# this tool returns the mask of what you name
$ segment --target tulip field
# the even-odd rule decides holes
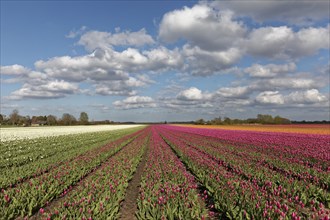
[[[0,153],[0,186],[1,190],[0,209],[0,219],[163,219],[288,219],[292,220],[305,219],[330,219],[330,135],[310,133],[266,132],[246,130],[202,128],[191,126],[151,125],[130,127],[124,129],[53,135],[36,136],[32,138],[1,139]]]

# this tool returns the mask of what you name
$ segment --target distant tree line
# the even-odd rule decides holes
[[[301,121],[291,121],[292,124],[330,124],[330,121],[323,120],[321,121],[308,121],[305,120]]]
[[[57,117],[53,115],[43,116],[24,116],[20,115],[18,110],[14,109],[12,112],[8,117],[4,115],[0,114],[0,124],[2,125],[23,126],[41,126],[46,125],[50,126],[61,125],[84,125],[95,124],[95,122],[91,122],[90,123],[88,114],[86,112],[82,112],[80,113],[80,117],[78,119],[74,116],[73,115],[68,113],[64,113],[61,118],[57,118]],[[108,124],[112,123],[108,120],[104,121],[99,121],[98,124]]]
[[[199,119],[194,122],[194,124],[201,125],[226,125],[245,124],[291,124],[291,121],[288,119],[280,116],[276,116],[274,117],[271,115],[265,114],[258,114],[256,118],[240,119],[232,119],[228,117],[223,117],[225,118],[218,117],[208,121],[206,121],[203,119]]]

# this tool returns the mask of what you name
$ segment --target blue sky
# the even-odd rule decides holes
[[[284,116],[294,120],[328,120],[329,114],[329,1],[250,1],[246,2],[236,1],[108,1],[1,1],[1,114],[9,115],[13,109],[18,109],[21,115],[47,115],[52,114],[61,117],[63,113],[69,113],[78,117],[81,111],[86,111],[91,119],[98,120],[107,119],[117,121],[163,121],[194,120],[199,118],[210,119],[218,116],[240,118],[255,117],[258,113]]]

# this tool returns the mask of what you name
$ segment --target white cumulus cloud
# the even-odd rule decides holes
[[[153,108],[157,107],[157,105],[156,103],[151,97],[147,96],[130,96],[132,97],[127,97],[127,98],[121,101],[117,101],[113,102],[113,104],[116,108],[121,109],[128,109],[147,108]]]
[[[329,101],[327,97],[319,92],[317,89],[309,89],[311,90],[301,91],[296,91],[291,93],[287,96],[285,97],[287,102],[290,103],[308,104],[309,103],[320,103],[324,102]]]
[[[250,17],[258,22],[277,21],[287,22],[294,25],[309,25],[322,20],[329,18],[330,8],[330,4],[328,0],[322,1],[308,1],[292,0],[288,1],[278,0],[272,0],[256,1],[258,0],[242,1],[228,0],[226,1],[216,1],[212,2],[212,6],[222,9],[228,9],[234,11],[237,16],[241,16]]]
[[[316,54],[320,49],[329,49],[329,26],[325,27],[321,27],[315,28],[313,27],[301,29],[295,33],[290,27],[285,26],[275,27],[268,27],[263,27],[252,30],[248,37],[243,44],[244,47],[246,47],[247,53],[251,54],[255,56],[263,57],[275,59],[293,59]]]
[[[2,66],[0,66],[0,73],[4,75],[23,75],[30,72],[31,71],[27,68],[21,65],[15,64],[14,65]]]
[[[266,83],[270,85],[272,87],[280,88],[293,89],[303,89],[317,87],[318,85],[318,84],[315,80],[308,78],[292,78],[285,77],[281,78],[277,78],[271,79],[267,82]]]
[[[107,32],[95,31],[97,30],[90,31],[82,35],[78,43],[79,45],[83,45],[87,50],[92,51],[98,48],[106,49],[115,46],[142,46],[148,44],[154,44],[155,42],[152,37],[153,36],[148,35],[145,29],[140,30],[135,32],[128,31],[115,33]]]
[[[23,84],[22,88],[19,89],[12,92],[8,98],[7,96],[8,99],[15,100],[19,100],[24,98],[42,99],[57,98],[62,98],[68,95],[73,94],[80,91],[78,85],[67,82],[66,82],[62,80],[61,81],[55,80],[56,81],[51,81],[47,82],[44,84],[35,84],[37,83],[32,84],[28,83]]]
[[[178,94],[176,98],[179,100],[188,101],[201,101],[210,99],[212,96],[211,94],[207,93],[203,93],[202,91],[195,87],[189,87],[191,88],[182,91]]]
[[[223,97],[234,98],[246,98],[250,91],[249,87],[245,86],[240,86],[238,87],[224,87],[219,89],[216,93],[221,96]]]
[[[234,20],[231,11],[223,11],[215,10],[207,4],[198,4],[190,8],[186,6],[182,9],[169,12],[164,15],[160,24],[159,33],[160,38],[168,42],[173,42],[179,39],[183,39],[188,40],[191,45],[200,47],[203,50],[226,50],[233,46],[241,37],[243,37],[246,31],[243,24]]]
[[[225,51],[211,51],[203,50],[197,46],[192,47],[189,45],[185,45],[183,49],[183,53],[186,59],[186,65],[185,70],[195,76],[205,76],[212,75],[220,71],[228,69],[234,65],[242,56],[242,51],[237,48],[231,48]]]
[[[260,78],[267,77],[274,77],[280,74],[284,74],[294,72],[296,69],[296,65],[293,63],[289,63],[287,64],[280,65],[274,64],[261,65],[259,64],[254,64],[250,67],[244,69],[245,74],[246,73],[249,73],[250,76],[255,77],[262,77]]]
[[[281,94],[277,91],[265,91],[263,92],[262,92],[256,96],[256,100],[258,103],[265,104],[274,104],[279,105],[284,104],[284,98],[282,94]]]

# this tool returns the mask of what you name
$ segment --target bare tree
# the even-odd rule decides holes
[[[62,123],[65,125],[72,125],[76,124],[77,120],[76,119],[73,115],[66,113],[64,113],[62,117]]]
[[[56,125],[57,123],[57,121],[56,116],[52,115],[48,115],[47,118],[47,124],[50,125]]]
[[[19,111],[16,109],[14,109],[10,115],[10,120],[12,124],[13,125],[14,125],[18,124],[20,116],[19,115]]]

